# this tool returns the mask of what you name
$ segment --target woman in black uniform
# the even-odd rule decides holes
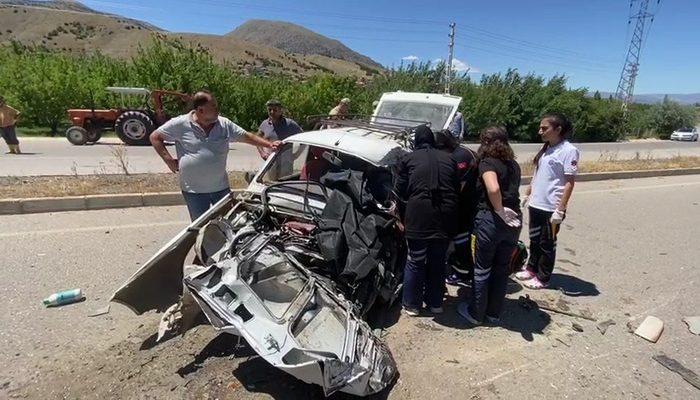
[[[480,325],[485,319],[493,323],[498,322],[506,292],[509,260],[517,245],[522,219],[520,210],[519,189],[521,172],[513,151],[509,145],[506,130],[502,127],[489,127],[481,133],[481,145],[478,151],[479,169],[479,179],[477,183],[477,192],[479,196],[478,212],[475,221],[475,249],[474,254],[475,262],[472,295],[468,303],[463,303],[458,306],[458,313],[473,324]]]

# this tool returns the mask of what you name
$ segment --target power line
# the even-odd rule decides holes
[[[612,70],[608,70],[599,68],[593,68],[580,65],[576,65],[549,60],[543,60],[539,58],[531,58],[529,57],[495,51],[491,49],[483,48],[471,45],[466,45],[457,43],[456,45],[460,47],[476,51],[479,51],[504,57],[508,57],[534,63],[550,65],[555,65],[583,71],[600,73],[601,72],[609,72]]]
[[[577,56],[587,57],[590,55],[566,49],[549,46],[528,41],[489,31],[483,29],[466,26],[462,29],[496,39],[520,45],[521,46],[550,51],[558,53],[565,53]]]
[[[226,1],[227,2],[208,0],[199,0],[197,4],[208,4],[218,6],[229,7],[233,5],[246,9],[265,11],[276,14],[283,14],[287,15],[292,14],[308,16],[318,16],[322,17],[355,20],[359,20],[388,23],[403,24],[412,24],[433,25],[444,24],[444,21],[393,17],[372,16],[313,10],[307,9],[278,7],[254,5],[249,3],[232,2]],[[170,2],[177,2],[181,3],[192,4],[190,1],[174,0]]]
[[[459,33],[458,37],[465,40],[469,40],[470,42],[477,41],[483,44],[496,47],[501,49],[534,57],[541,57],[569,62],[578,63],[595,68],[608,68],[613,66],[613,63],[604,63],[592,61],[589,61],[589,57],[581,58],[568,56],[557,54],[551,54],[544,52],[521,48],[502,44],[489,39],[485,39],[475,36],[468,37]]]

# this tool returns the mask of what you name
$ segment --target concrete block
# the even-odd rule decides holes
[[[25,213],[34,213],[53,212],[87,210],[85,196],[76,196],[74,197],[58,197],[36,198],[29,198],[21,200],[22,211]]]
[[[185,204],[183,196],[181,192],[162,192],[158,193],[142,193],[143,202],[143,206],[162,206],[183,205]]]
[[[661,335],[664,329],[664,324],[659,318],[652,316],[647,316],[640,326],[635,330],[634,334],[643,338],[651,342],[656,343]]]
[[[0,200],[0,215],[18,214],[22,214],[21,199],[8,199],[6,200]]]
[[[95,195],[91,195],[85,196],[87,209],[90,210],[114,208],[139,207],[143,206],[143,199],[140,193],[134,194],[117,194]]]

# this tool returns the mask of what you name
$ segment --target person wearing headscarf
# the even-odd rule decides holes
[[[460,184],[456,163],[450,154],[436,148],[435,137],[429,127],[422,125],[415,130],[414,151],[403,156],[398,166],[395,192],[403,202],[399,208],[408,245],[408,257],[404,274],[403,305],[406,315],[418,316],[424,303],[430,312],[436,314],[441,313],[444,291],[444,279],[446,263],[446,253],[450,240],[457,209]]]

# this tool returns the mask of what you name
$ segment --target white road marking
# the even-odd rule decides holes
[[[189,221],[182,220],[176,221],[150,223],[119,225],[113,225],[97,226],[74,228],[55,229],[49,230],[31,231],[4,233],[0,233],[0,238],[7,238],[20,236],[39,235],[49,235],[69,233],[86,232],[125,229],[135,229],[153,227],[158,227],[175,226],[179,225],[183,227],[189,225]]]
[[[647,190],[666,188],[673,187],[693,186],[700,185],[700,182],[687,182],[685,183],[656,185],[632,187],[614,188],[591,190],[582,190],[580,191],[574,190],[574,195],[586,194],[603,193],[624,191]]]

